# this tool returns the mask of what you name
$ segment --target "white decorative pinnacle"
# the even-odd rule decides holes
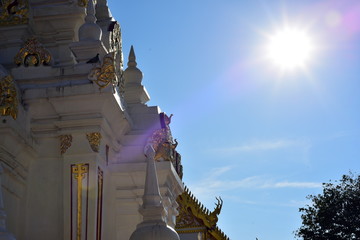
[[[142,78],[143,80],[143,75],[140,69],[137,68],[137,64],[136,59],[134,48],[132,45],[131,47],[128,58],[128,64],[127,62],[128,67],[124,72],[125,86],[129,83],[139,85],[137,86],[141,86]]]
[[[137,66],[135,53],[134,50],[133,46],[132,44],[130,51],[128,59],[128,64],[127,62],[128,67],[135,67]]]
[[[85,22],[79,29],[79,40],[82,41],[89,41],[100,40],[102,35],[102,31],[100,27],[96,23],[95,11],[95,7],[93,1],[94,0],[89,0],[88,3],[86,12],[87,14],[85,18]]]
[[[155,157],[155,152],[154,148],[150,145],[148,145],[145,150],[145,154],[148,160],[147,167],[145,185],[144,190],[142,212],[140,213],[144,216],[144,220],[154,220],[163,221],[162,215],[163,217],[164,208],[162,203],[162,199],[160,194],[156,169],[154,157]],[[150,215],[145,209],[153,208],[156,211],[151,211]]]
[[[143,216],[143,221],[139,224],[138,224],[136,229],[131,236],[129,240],[179,240],[179,237],[175,230],[167,225],[164,219],[165,211],[160,193],[154,157],[155,157],[155,150],[151,145],[147,145],[144,150],[147,158],[147,165],[145,185],[142,209],[141,207],[140,212]]]
[[[85,21],[88,23],[95,23],[97,19],[96,20],[95,13],[95,9],[94,5],[93,0],[89,0],[88,2],[87,9],[87,14],[85,18]]]

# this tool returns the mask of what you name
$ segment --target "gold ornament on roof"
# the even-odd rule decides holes
[[[94,132],[90,133],[87,133],[86,136],[91,148],[94,152],[99,152],[99,148],[102,136],[101,135],[99,132]]]
[[[47,65],[49,64],[51,60],[51,56],[49,52],[39,43],[37,39],[33,38],[30,38],[25,42],[24,47],[21,48],[17,54],[14,59],[15,62],[18,66],[23,65],[26,67],[31,66],[39,66],[40,64]]]
[[[156,153],[155,156],[155,160],[161,160],[172,161],[174,160],[175,152],[175,148],[177,147],[178,143],[176,139],[173,141],[170,128],[171,119],[173,115],[172,113],[169,118],[165,113],[161,113],[160,116],[161,122],[163,121],[163,123],[161,123],[162,127],[161,129],[155,130],[148,140],[148,144],[152,145]]]
[[[61,154],[64,154],[67,150],[68,149],[69,149],[72,143],[72,135],[61,135],[60,138],[60,146]]]
[[[88,75],[88,79],[93,81],[94,82],[101,88],[106,88],[111,82],[114,86],[117,82],[117,78],[116,74],[114,56],[114,52],[112,52],[104,56],[102,65],[100,66],[96,66],[92,69]]]
[[[78,0],[78,6],[83,7],[87,7],[89,0]],[[94,4],[95,6],[97,2],[97,0],[93,0]]]
[[[199,232],[203,232],[206,236],[210,237],[205,239],[228,240],[230,239],[217,227],[218,216],[222,210],[223,201],[220,197],[216,198],[217,202],[213,211],[210,211],[200,203],[200,201],[196,198],[194,196],[186,186],[185,191],[178,197],[177,201],[179,205],[179,214],[176,220],[176,230],[182,233]],[[204,226],[204,229],[200,228]]]
[[[178,201],[182,208],[180,212],[185,210],[190,209],[192,214],[197,218],[201,220],[204,225],[209,228],[213,228],[217,223],[218,219],[218,215],[220,214],[223,202],[221,198],[216,198],[217,202],[215,207],[213,211],[211,212],[206,208],[192,195],[187,187],[185,187],[185,190],[183,194],[179,196]],[[179,219],[179,222],[181,222],[181,219]]]
[[[24,0],[2,0],[0,3],[0,26],[24,24],[28,23],[28,14],[29,10],[28,5],[28,1]]]
[[[78,0],[78,5],[81,7],[87,7],[88,1],[89,0]]]
[[[13,119],[17,119],[18,107],[18,102],[16,89],[15,84],[13,78],[9,75],[7,75],[0,80],[0,111],[2,116],[6,116],[9,115],[13,117]]]
[[[174,151],[178,144],[177,140],[175,138],[174,143],[166,141],[161,142],[157,147],[157,148],[154,160],[161,160],[172,161],[174,158]]]

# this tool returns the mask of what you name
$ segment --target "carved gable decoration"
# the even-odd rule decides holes
[[[0,26],[24,24],[28,23],[28,11],[29,13],[28,1],[24,0],[3,0],[1,1],[0,2]]]
[[[186,186],[185,191],[178,197],[177,201],[179,205],[179,214],[176,220],[176,230],[181,233],[204,232],[206,239],[225,240],[230,240],[217,226],[218,216],[220,214],[223,202],[221,198],[216,198],[218,202],[215,207],[213,211],[210,211],[201,204],[194,196]]]
[[[6,116],[9,115],[13,117],[13,119],[17,119],[18,107],[18,102],[16,89],[15,84],[13,78],[9,75],[7,75],[0,80],[0,111],[2,116]]]
[[[26,67],[31,66],[38,66],[42,64],[45,65],[49,65],[49,64],[51,60],[51,56],[49,52],[34,38],[30,38],[25,42],[24,47],[21,48],[17,54],[14,59],[15,62],[18,66],[23,65]]]

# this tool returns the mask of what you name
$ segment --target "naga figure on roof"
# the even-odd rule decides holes
[[[211,226],[215,226],[218,220],[218,216],[220,213],[222,208],[223,202],[223,201],[220,196],[218,199],[216,196],[216,200],[218,201],[216,204],[216,208],[215,206],[214,211],[211,212],[208,216],[208,220]]]
[[[148,140],[148,144],[152,145],[156,152],[155,159],[159,161],[159,160],[172,161],[174,160],[175,152],[175,148],[177,147],[178,143],[176,139],[174,141],[172,138],[171,131],[169,125],[171,123],[171,119],[173,115],[168,116],[164,113],[160,113],[160,122],[161,128],[157,130],[154,131],[152,135]]]
[[[155,157],[155,160],[165,160],[172,161],[174,157],[174,151],[178,144],[177,140],[176,139],[174,140],[175,144],[172,143],[168,141],[165,141],[161,143],[158,145]]]

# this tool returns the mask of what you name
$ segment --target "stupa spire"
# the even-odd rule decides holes
[[[93,2],[93,0],[89,0],[88,2],[87,9],[87,14],[85,18],[85,22],[90,23],[95,23],[97,19],[96,20],[95,13],[95,8]]]
[[[142,79],[143,79],[143,75],[140,69],[137,68],[136,56],[135,53],[134,48],[135,47],[131,46],[128,58],[128,62],[127,64],[128,68],[124,71],[125,84],[129,84],[128,83],[141,85]]]
[[[155,151],[153,147],[149,145],[146,149],[145,154],[148,160],[147,166],[146,177],[143,199],[143,204],[142,208],[145,209],[153,208],[155,211],[150,215],[148,211],[142,210],[142,215],[144,216],[144,220],[149,217],[150,217],[150,220],[163,221],[163,216],[164,208],[162,202],[162,200],[159,189],[157,173],[156,172],[156,167],[154,159],[155,157]],[[151,216],[156,212],[155,216]]]
[[[130,240],[179,240],[179,237],[175,230],[168,226],[164,220],[165,214],[165,210],[162,201],[159,188],[155,162],[154,158],[155,156],[155,149],[151,146],[145,146],[145,154],[147,158],[147,165],[145,186],[143,198],[143,204],[140,212],[143,216],[143,221],[137,225],[137,229],[133,233],[130,238]]]
[[[131,45],[131,46],[128,59],[128,64],[127,62],[128,67],[136,67],[137,65],[135,53],[133,45]]]
[[[102,31],[100,27],[96,23],[95,11],[95,7],[93,1],[94,0],[89,0],[88,3],[86,13],[85,22],[79,29],[79,39],[80,41],[93,40],[100,40],[102,35]]]

